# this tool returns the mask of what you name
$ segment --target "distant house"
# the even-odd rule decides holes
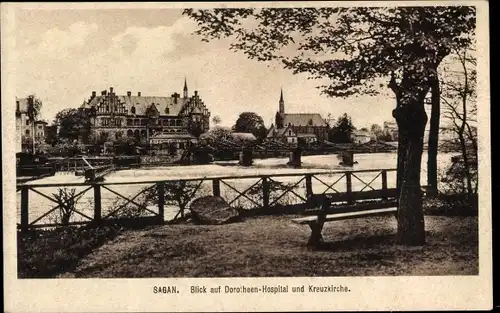
[[[266,138],[268,139],[280,141],[284,143],[295,144],[298,142],[298,138],[296,133],[294,132],[293,127],[289,126],[288,126],[281,128],[277,128],[276,126],[272,125],[268,131]]]
[[[372,138],[372,136],[369,131],[354,130],[353,131],[351,134],[351,138],[352,142],[358,144],[362,144],[370,142]]]
[[[185,149],[190,146],[188,145],[195,144],[198,142],[197,138],[185,131],[177,133],[158,133],[151,136],[150,140],[150,144],[159,146],[163,149],[167,146],[171,146],[171,145],[177,149]]]

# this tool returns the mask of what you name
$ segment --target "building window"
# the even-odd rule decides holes
[[[140,124],[139,120],[140,119],[134,119],[134,126],[139,126],[139,122]]]
[[[131,119],[127,119],[127,126],[132,126],[133,124],[133,120]]]
[[[30,133],[29,129],[28,131],[27,129],[25,132],[26,135],[29,135]]]
[[[292,133],[290,129],[289,132],[289,136],[292,136]]]
[[[170,114],[170,111],[168,107],[165,109],[165,112],[166,114]]]
[[[132,114],[135,114],[136,112],[135,106],[132,106],[131,111]]]
[[[177,120],[176,122],[176,126],[182,126],[182,124],[181,120]]]
[[[184,149],[184,143],[179,143],[179,147],[180,149]]]
[[[127,137],[133,137],[133,131],[129,129],[127,132]]]

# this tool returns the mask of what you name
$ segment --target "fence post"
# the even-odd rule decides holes
[[[381,172],[382,180],[382,188],[383,200],[387,200],[388,196],[387,198],[387,172],[386,170],[382,170]]]
[[[218,179],[213,179],[212,182],[213,192],[213,196],[220,197],[221,194],[220,189],[220,180]]]
[[[312,175],[310,174],[306,174],[305,178],[306,182],[306,199],[309,200],[313,193],[312,186]]]
[[[29,187],[27,186],[22,186],[21,191],[21,230],[24,231],[28,230],[29,222]]]
[[[268,178],[269,177],[263,176],[262,179],[263,198],[263,207],[264,209],[268,209],[269,208],[270,192],[270,188]]]
[[[160,182],[157,184],[158,200],[158,213],[162,220],[163,222],[164,218],[164,214],[165,198],[165,186],[164,182]]]
[[[348,204],[353,204],[354,202],[352,196],[352,173],[350,172],[346,172],[346,186],[347,200]]]
[[[94,219],[96,222],[100,222],[101,220],[101,192],[100,185],[96,184],[93,186],[94,190]]]

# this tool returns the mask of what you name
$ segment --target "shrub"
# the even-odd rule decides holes
[[[71,226],[45,230],[34,230],[27,232],[17,232],[18,262],[18,278],[52,278],[75,267],[79,260],[107,241],[114,238],[121,232],[121,228],[114,226],[103,226],[97,227],[85,226],[81,227]]]

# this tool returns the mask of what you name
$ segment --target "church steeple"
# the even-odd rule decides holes
[[[185,77],[185,79],[183,91],[183,96],[184,98],[188,98],[188,92],[187,81]]]
[[[285,113],[284,102],[283,95],[283,91],[281,87],[281,93],[279,103],[279,113]]]

